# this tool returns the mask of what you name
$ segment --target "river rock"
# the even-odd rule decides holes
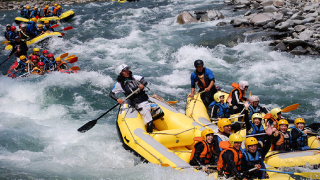
[[[270,21],[265,25],[262,27],[265,29],[269,28],[274,29],[275,25],[276,24],[272,21]]]
[[[284,31],[288,30],[288,29],[290,26],[291,25],[287,22],[282,22],[278,24],[275,26],[275,30],[276,29],[280,31]]]
[[[304,25],[298,25],[294,27],[294,29],[296,32],[300,32],[306,29],[307,27]]]
[[[305,16],[305,18],[311,17],[315,17],[314,18],[318,16],[318,13],[316,12],[312,13],[310,13]]]
[[[268,15],[264,14],[257,14],[255,15],[251,18],[250,23],[254,24],[257,23],[262,22],[266,22],[265,25],[267,22],[265,21],[270,21],[271,19]]]
[[[295,55],[302,55],[307,53],[307,49],[306,51],[302,46],[298,46],[296,47],[292,50],[289,52]]]
[[[307,29],[305,30],[304,31],[300,33],[299,38],[299,39],[304,40],[309,40],[312,35],[313,35],[313,31],[311,31]]]
[[[236,18],[234,19],[233,19],[232,23],[234,27],[240,27],[242,25],[249,25],[249,21],[246,19]]]
[[[277,8],[272,5],[268,6],[266,6],[263,8],[263,12],[270,12],[271,13],[276,12],[279,10]]]
[[[278,7],[285,5],[284,4],[284,0],[274,0],[273,2],[273,6]]]
[[[187,23],[196,23],[198,22],[189,12],[185,11],[181,13],[180,13],[177,18],[177,23],[179,23],[181,25]]]
[[[224,26],[228,24],[225,22],[220,22],[215,25],[217,26]]]
[[[268,6],[273,5],[273,0],[266,0],[260,3],[262,4],[260,5],[264,6]]]
[[[281,51],[287,51],[287,48],[285,44],[281,42],[282,43],[279,43],[272,49],[276,51],[278,50]]]
[[[210,10],[206,13],[208,14],[203,15],[200,20],[201,22],[214,21],[212,20],[224,19],[224,18],[223,14],[216,10]]]
[[[309,17],[305,19],[302,21],[305,23],[312,23],[316,21],[317,20],[313,17]]]

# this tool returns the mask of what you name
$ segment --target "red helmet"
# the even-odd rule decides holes
[[[38,62],[37,65],[38,67],[43,66],[44,66],[44,63],[42,62]]]
[[[15,31],[16,29],[16,27],[15,26],[11,26],[11,31]]]
[[[54,58],[54,55],[52,54],[48,54],[48,58],[52,58],[50,57]]]
[[[20,23],[19,28],[21,28],[22,24],[21,25]]]
[[[31,58],[31,60],[38,59],[38,56],[34,55],[32,55]]]
[[[48,54],[49,53],[48,50],[43,50],[42,53],[44,54]]]

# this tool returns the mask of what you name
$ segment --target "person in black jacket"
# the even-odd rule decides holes
[[[20,59],[18,58],[22,55],[28,56],[27,55],[28,48],[25,42],[21,41],[21,39],[19,35],[15,37],[15,41],[12,44],[13,47],[12,48],[11,52],[7,58],[7,59],[11,59],[10,58],[14,53],[16,56],[17,61],[18,63]]]
[[[311,148],[308,145],[308,139],[307,132],[308,134],[308,129],[305,129],[305,120],[301,118],[297,118],[294,122],[295,128],[294,126],[291,130],[292,146],[291,146],[293,150],[307,150]]]

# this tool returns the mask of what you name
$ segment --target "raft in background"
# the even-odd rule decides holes
[[[53,37],[57,37],[62,38],[62,34],[59,32],[46,32],[26,42],[27,46],[29,46],[33,44],[40,43],[46,43],[49,39]],[[12,47],[12,45],[8,44],[5,48],[5,50],[11,51]]]
[[[60,17],[56,16],[48,17],[43,17],[39,19],[38,20],[38,21],[43,23],[46,20],[48,20],[52,23],[50,24],[55,24],[60,21],[62,22],[66,22],[73,18],[75,14],[74,11],[70,10],[69,10],[65,12],[60,15]],[[15,23],[18,24],[22,23],[23,22],[28,23],[31,19],[26,18],[22,17],[16,17],[15,19]]]

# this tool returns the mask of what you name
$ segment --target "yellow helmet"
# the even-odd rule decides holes
[[[30,20],[34,22],[37,23],[37,19],[36,18],[33,18]]]
[[[201,132],[201,137],[206,141],[207,140],[206,136],[210,134],[214,134],[215,133],[211,130],[213,129],[206,129]]]
[[[54,4],[54,6],[58,6],[58,4]]]
[[[30,6],[27,6],[26,9],[29,10],[30,8]]]
[[[272,109],[270,113],[271,113],[272,116],[276,119],[278,119],[279,118],[277,114],[282,111],[280,108],[275,108],[273,109]]]
[[[46,4],[45,9],[48,9],[50,7],[47,5]]]
[[[283,119],[282,119],[278,121],[278,131],[280,126],[280,125],[285,124],[288,126],[289,124],[287,120]]]
[[[296,128],[297,126],[298,123],[302,123],[305,124],[305,120],[302,118],[297,118],[296,120],[295,118],[294,124]]]
[[[39,28],[44,26],[41,24],[38,25]]]
[[[214,94],[214,100],[219,103],[220,101],[220,97],[225,95],[223,94],[225,93],[223,93],[220,91],[218,91],[218,92]]]
[[[60,57],[56,57],[55,60],[56,61],[61,61],[61,58]]]
[[[45,24],[49,23],[49,20],[45,20],[44,23]]]
[[[60,9],[61,7],[59,4],[58,8]]]
[[[33,53],[38,52],[40,52],[40,49],[38,48],[33,48]]]
[[[19,58],[21,59],[19,60],[25,60],[26,58],[26,56],[25,55],[21,55]]]
[[[252,122],[255,118],[259,118],[260,120],[261,121],[263,117],[262,116],[260,113],[254,113],[252,116]]]
[[[224,132],[224,126],[231,125],[231,121],[230,120],[226,118],[223,118],[219,120],[217,124],[220,132]]]
[[[243,137],[239,134],[231,134],[229,137],[229,141],[231,145],[231,147],[233,147],[235,142],[242,142],[243,141]]]
[[[246,138],[245,142],[245,146],[248,152],[248,146],[250,145],[254,145],[259,143],[255,137],[249,137],[247,138]]]

